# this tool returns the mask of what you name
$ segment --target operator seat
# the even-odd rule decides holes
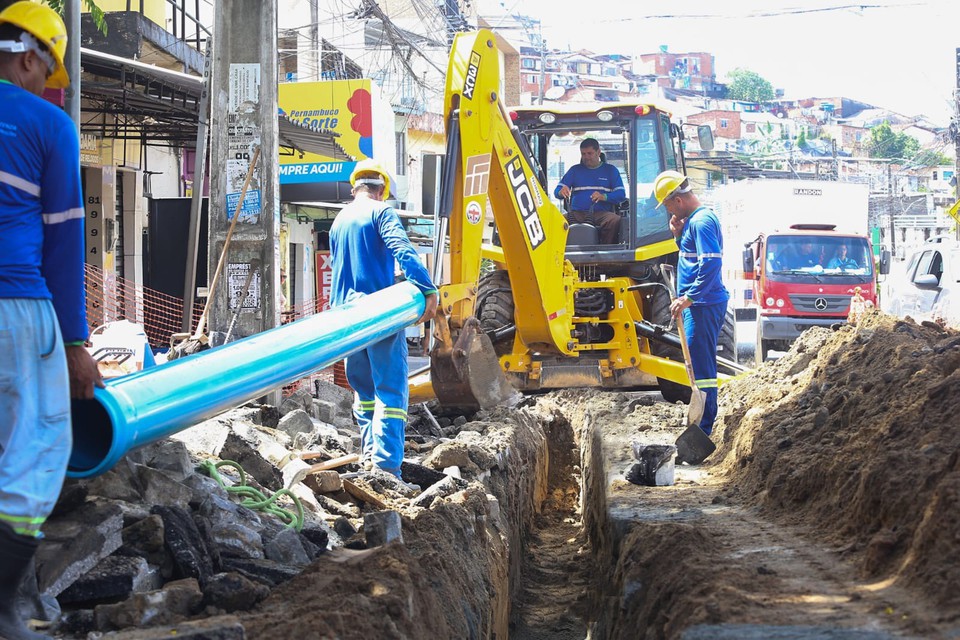
[[[585,223],[571,223],[568,229],[567,246],[584,245],[595,245],[599,244],[599,231],[597,227],[591,224]]]
[[[570,223],[568,229],[567,246],[586,245],[596,245],[600,244],[598,227],[589,223]],[[613,244],[622,244],[624,238],[628,238],[630,230],[629,221],[625,215],[630,209],[629,201],[626,200],[617,204],[616,212],[620,217],[620,228],[618,234],[618,242]],[[567,203],[564,203],[565,218],[566,217],[567,207]]]

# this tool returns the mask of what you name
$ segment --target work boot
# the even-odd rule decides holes
[[[8,526],[0,522],[0,638],[7,640],[44,640],[50,637],[32,631],[26,626],[19,613],[19,600],[17,596],[18,588],[28,572],[33,566],[31,562],[39,544],[37,539],[17,534]]]
[[[18,595],[19,601],[19,610],[21,619],[27,620],[31,619],[48,623],[55,623],[61,616],[61,607],[55,597],[40,592],[36,572],[36,558],[34,557],[26,571],[25,577],[20,586]]]

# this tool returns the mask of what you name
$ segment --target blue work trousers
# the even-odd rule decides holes
[[[404,451],[405,426],[407,419],[408,393],[407,368],[407,346],[404,333],[400,332],[348,357],[346,361],[346,377],[355,392],[354,413],[360,428],[362,462],[371,462],[380,468],[399,477]]]
[[[0,519],[21,535],[39,537],[42,524],[52,511],[62,487],[72,447],[69,380],[64,348],[54,308],[49,300],[19,299],[0,299]]]
[[[707,435],[711,434],[717,411],[717,397],[718,391],[716,354],[719,336],[725,320],[727,302],[708,305],[694,305],[684,310],[683,319],[696,386],[705,393],[705,407],[699,426]]]

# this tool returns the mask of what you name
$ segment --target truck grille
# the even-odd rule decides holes
[[[789,295],[793,307],[799,312],[804,313],[831,314],[839,315],[848,313],[851,298],[847,295],[797,294],[796,294]]]

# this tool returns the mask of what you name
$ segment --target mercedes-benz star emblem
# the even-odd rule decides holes
[[[822,297],[819,297],[815,300],[814,305],[816,309],[822,311],[826,309],[828,304],[826,299]]]

